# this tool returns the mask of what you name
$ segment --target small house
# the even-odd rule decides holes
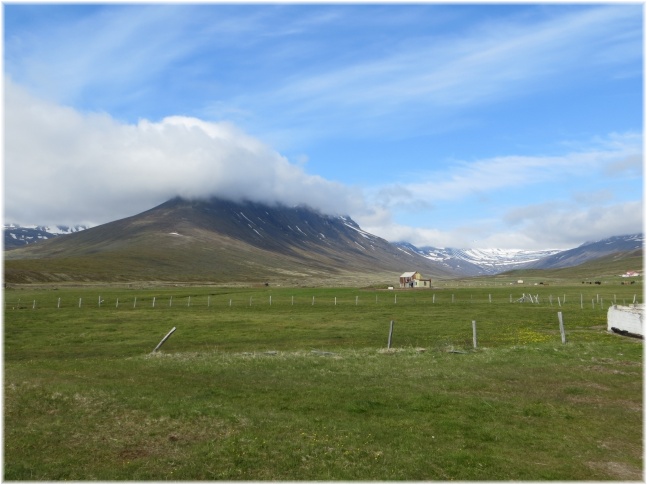
[[[400,288],[431,288],[431,279],[423,279],[421,273],[414,271],[412,272],[406,272],[400,275]]]

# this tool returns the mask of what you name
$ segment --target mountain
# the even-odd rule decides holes
[[[424,247],[418,248],[406,242],[394,243],[404,251],[417,254],[450,268],[457,273],[463,276],[469,276],[492,275],[526,266],[545,257],[558,253],[560,250],[541,250],[537,251],[510,249],[464,249]]]
[[[57,225],[52,227],[42,226],[20,226],[13,224],[4,224],[4,249],[6,250],[24,246],[56,237],[60,235],[67,234],[87,229],[89,227],[80,225],[72,226]]]
[[[617,236],[597,241],[585,243],[573,249],[562,251],[538,260],[525,266],[526,268],[543,269],[554,269],[570,267],[582,264],[588,261],[600,258],[617,253],[630,252],[637,250],[642,250],[644,243],[644,238],[643,234],[634,234],[630,235]]]
[[[613,237],[594,242],[588,242],[576,248],[565,250],[536,250],[467,249],[423,247],[419,248],[405,242],[394,243],[400,250],[409,254],[417,254],[446,267],[463,276],[493,275],[518,269],[553,269],[571,267],[609,255],[642,249],[644,242],[643,234],[634,234]]]
[[[450,268],[416,254],[406,253],[385,240],[364,231],[349,217],[325,215],[306,207],[271,206],[250,202],[237,203],[214,198],[207,200],[189,200],[175,198],[141,214],[5,252],[5,281],[12,282],[84,280],[89,281],[207,281],[233,283],[270,282],[310,286],[326,284],[356,285],[379,281],[397,284],[401,272],[416,270],[428,278],[450,277],[455,274]]]

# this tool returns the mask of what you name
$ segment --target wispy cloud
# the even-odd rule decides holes
[[[529,9],[521,13],[471,20],[452,19],[441,5],[399,7],[337,6],[121,5],[108,9],[99,8],[73,22],[46,24],[28,35],[15,27],[6,34],[6,68],[15,80],[46,98],[96,111],[128,111],[129,102],[147,103],[148,110],[155,113],[155,100],[164,95],[169,107],[181,92],[183,102],[174,113],[215,114],[247,113],[244,120],[258,132],[271,131],[277,124],[303,134],[305,130],[338,133],[403,133],[414,127],[444,126],[449,112],[526,95],[588,76],[613,75],[608,66],[625,67],[641,58],[641,7],[592,6],[578,9],[557,6]],[[380,35],[390,24],[403,22],[405,16],[412,32]],[[231,82],[229,71],[236,74],[236,82]]]
[[[469,162],[456,162],[439,171],[423,172],[407,175],[417,181],[374,187],[371,191],[376,202],[386,206],[426,203],[433,203],[437,201],[456,201],[479,194],[495,193],[507,189],[518,189],[546,183],[560,183],[570,177],[585,178],[608,176],[620,176],[628,173],[634,178],[641,176],[642,146],[642,137],[635,133],[611,134],[608,139],[595,141],[585,150],[568,153],[558,156],[503,156]]]
[[[530,93],[555,89],[556,85],[572,84],[583,77],[595,75],[609,75],[608,66],[619,66],[641,59],[640,44],[642,24],[638,10],[597,6],[589,9],[573,11],[567,10],[542,18],[515,18],[472,24],[472,31],[459,30],[457,35],[429,35],[404,39],[385,54],[368,55],[364,61],[343,63],[313,72],[296,73],[286,79],[281,87],[269,92],[246,94],[234,99],[235,103],[259,108],[264,112],[273,112],[280,105],[287,118],[300,123],[306,120],[312,124],[315,112],[319,130],[349,129],[359,131],[366,126],[374,133],[377,118],[383,130],[393,130],[403,124],[406,131],[422,117],[433,120],[436,113],[525,96]],[[348,122],[340,124],[342,118]]]

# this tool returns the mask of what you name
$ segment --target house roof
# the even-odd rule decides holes
[[[416,271],[412,271],[414,272],[406,272],[404,273],[399,277],[404,278],[402,277],[406,278],[409,277],[409,278],[416,274]]]

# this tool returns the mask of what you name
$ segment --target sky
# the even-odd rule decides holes
[[[325,213],[351,216],[363,229],[391,241],[407,241],[420,247],[531,249],[567,249],[608,237],[643,232],[643,7],[642,3],[398,4],[236,4],[55,4],[3,3],[4,172],[4,222],[26,225],[97,225],[140,213],[177,196],[196,198],[211,196],[293,206],[303,204]]]

